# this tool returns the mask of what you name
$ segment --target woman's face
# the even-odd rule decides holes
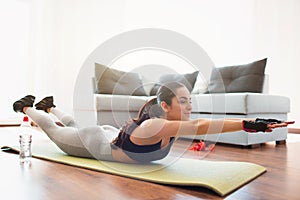
[[[189,90],[185,87],[179,87],[176,92],[176,96],[172,98],[172,104],[170,105],[166,105],[167,109],[165,109],[166,115],[166,119],[171,120],[181,120],[186,121],[190,119],[190,115],[192,110],[191,99]]]

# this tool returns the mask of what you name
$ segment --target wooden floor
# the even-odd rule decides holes
[[[217,194],[206,189],[195,187],[180,187],[156,184],[93,171],[37,159],[33,159],[31,166],[23,166],[18,164],[18,155],[8,153],[0,152],[1,169],[0,174],[1,179],[0,186],[0,199],[13,199],[24,200],[28,199],[32,200],[39,199],[45,200],[49,199],[82,199],[86,200],[105,199],[113,200],[134,199],[174,199],[178,200],[182,199],[234,199],[238,200],[273,199],[300,199],[299,193],[300,189],[300,134],[288,134],[287,144],[275,145],[275,143],[267,143],[258,148],[252,149],[245,149],[235,146],[217,144],[215,150],[209,153],[201,154],[205,160],[222,161],[246,161],[259,164],[267,168],[267,172],[225,197],[219,197]],[[196,158],[192,151],[188,151],[183,157]],[[175,149],[188,142],[187,140],[181,140]],[[3,146],[3,136],[0,135],[0,142]]]

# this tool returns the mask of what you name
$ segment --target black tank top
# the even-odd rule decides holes
[[[167,156],[173,143],[175,138],[173,137],[170,138],[169,144],[162,148],[161,149],[161,145],[162,141],[159,142],[155,144],[149,145],[137,145],[133,143],[130,139],[130,137],[128,137],[124,142],[122,147],[123,151],[127,156],[136,161],[146,163],[144,162],[149,162],[162,159]]]

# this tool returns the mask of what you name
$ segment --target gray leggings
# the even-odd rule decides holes
[[[52,108],[50,113],[52,113],[66,126],[62,127],[57,125],[51,116],[43,111],[37,110],[33,108],[28,108],[26,114],[39,126],[58,147],[63,151],[68,154],[74,156],[92,158],[100,160],[114,161],[111,151],[111,142],[118,134],[119,130],[114,127],[108,125],[100,126],[96,126],[84,128],[76,128],[76,124],[72,116],[66,114],[61,111],[57,108]]]

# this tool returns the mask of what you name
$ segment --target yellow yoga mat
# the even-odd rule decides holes
[[[195,186],[204,187],[212,190],[221,196],[225,196],[235,190],[254,179],[266,171],[264,167],[256,164],[245,162],[231,162],[209,161],[193,159],[180,158],[166,161],[165,159],[159,162],[155,162],[150,164],[129,164],[114,162],[99,161],[91,159],[68,156],[55,146],[54,142],[48,141],[37,143],[33,143],[32,151],[34,157],[65,164],[89,169],[135,179],[157,183],[182,186]],[[12,150],[18,151],[18,147],[2,147],[3,150],[9,148]]]

